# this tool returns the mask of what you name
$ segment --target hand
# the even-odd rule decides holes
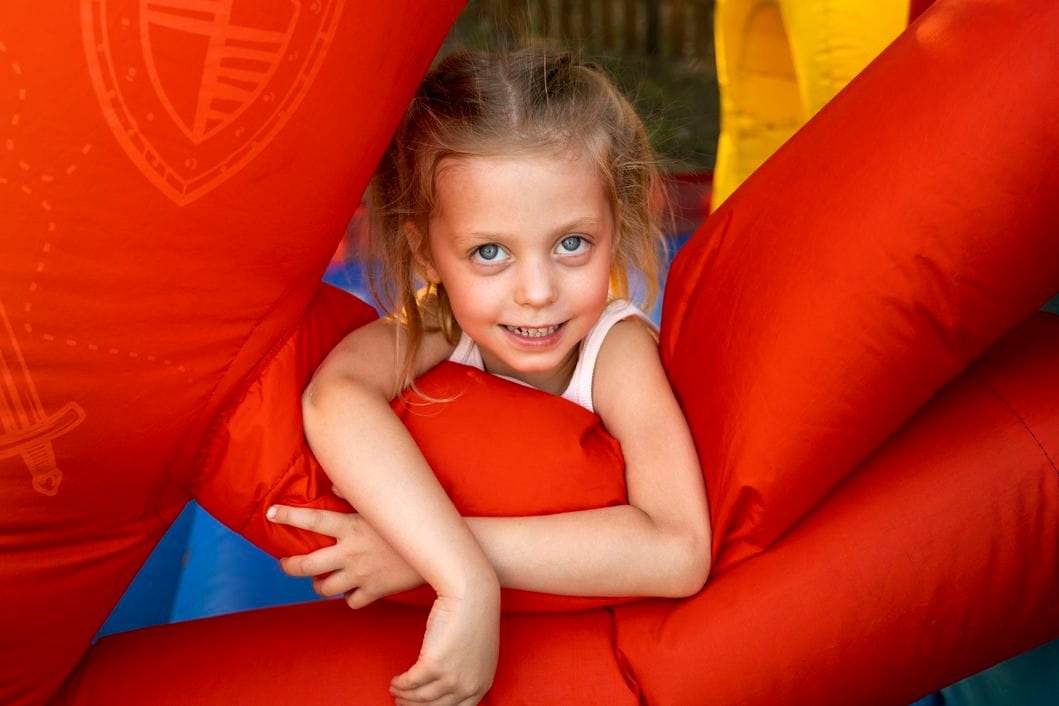
[[[422,578],[359,514],[275,505],[269,509],[267,516],[271,521],[322,534],[336,539],[336,544],[309,553],[280,559],[280,566],[287,575],[298,577],[313,577],[313,588],[321,596],[345,595],[346,603],[353,609],[364,607],[379,598],[416,587],[424,583]]]
[[[428,704],[432,706],[472,706],[478,703],[492,685],[498,658],[499,626],[499,588],[495,583],[473,597],[459,598],[440,596],[435,602],[427,621],[426,631],[418,660],[410,669],[392,680],[390,693],[395,696],[397,706],[410,706],[414,704]]]

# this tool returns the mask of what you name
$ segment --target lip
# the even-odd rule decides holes
[[[505,325],[499,325],[500,330],[507,336],[509,341],[522,348],[532,350],[542,349],[551,347],[557,344],[562,337],[566,323],[565,321],[559,324],[552,324],[557,327],[552,333],[542,336],[533,336],[533,337],[522,335],[510,329]],[[521,327],[524,328],[549,328],[549,326],[542,326],[540,327]]]

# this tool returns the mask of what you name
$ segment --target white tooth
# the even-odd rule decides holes
[[[514,333],[527,337],[543,337],[552,334],[558,329],[558,325],[554,325],[542,328],[533,328],[505,325],[506,328]]]

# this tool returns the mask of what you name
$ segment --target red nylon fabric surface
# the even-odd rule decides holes
[[[648,704],[693,705],[706,702],[797,706],[851,700],[859,704],[906,704],[1013,655],[1055,638],[1059,631],[1059,532],[1059,475],[1055,462],[1059,453],[1059,317],[1039,315],[1019,327],[937,395],[808,516],[767,551],[710,580],[700,594],[683,602],[653,601],[616,608],[617,647],[631,666]]]
[[[1039,308],[1059,287],[1056,224],[1059,220],[1059,121],[1059,94],[1052,89],[1059,69],[1059,6],[1049,2],[1017,4],[984,1],[937,3],[728,199],[678,254],[667,284],[662,326],[662,351],[667,370],[695,436],[713,513],[715,569],[721,571],[762,551],[808,511],[937,390],[1011,326]]]
[[[667,286],[662,352],[700,447],[714,514],[716,575],[696,598],[618,607],[616,637],[606,612],[506,617],[495,703],[623,703],[642,691],[645,703],[901,703],[1057,635],[1058,547],[1056,324],[1042,317],[1017,330],[962,377],[961,369],[1059,288],[1055,251],[1057,108],[1059,9],[1051,2],[941,1],[734,195],[679,257]],[[0,467],[0,599],[6,631],[0,650],[0,702],[41,704],[60,684],[165,527],[194,492],[261,543],[269,542],[257,511],[277,486],[240,482],[224,455],[226,433],[258,446],[298,493],[321,498],[321,480],[295,444],[254,441],[274,408],[243,416],[256,373],[286,350],[304,373],[341,327],[371,316],[317,294],[320,274],[400,113],[457,9],[456,4],[317,3],[285,26],[263,5],[254,28],[288,37],[266,89],[235,112],[187,101],[194,92],[195,43],[169,43],[162,18],[135,15],[137,5],[84,0],[78,13],[64,5],[9,3],[0,10],[5,65],[0,94],[3,153],[0,351],[5,368]],[[318,604],[141,631],[102,640],[60,698],[100,703],[231,700],[380,699],[387,680],[415,658],[424,612],[383,603],[361,613]],[[289,381],[281,404],[291,433]]]
[[[103,638],[63,696],[62,703],[89,706],[220,704],[303,703],[377,705],[394,704],[387,691],[390,679],[408,668],[416,659],[426,616],[426,610],[379,602],[354,613],[341,602],[332,601],[243,613]],[[493,687],[481,704],[497,706],[551,704],[598,704],[634,706],[640,702],[624,680],[612,648],[611,618],[604,611],[571,614],[503,617],[501,623],[501,656]]]
[[[427,398],[451,401],[428,403],[424,397],[408,393],[406,404],[395,400],[394,409],[411,432],[457,509],[465,516],[515,516],[549,514],[625,503],[624,466],[619,444],[606,433],[598,416],[567,400],[518,385],[460,364],[443,363],[416,382]],[[203,447],[194,490],[198,502],[217,519],[276,557],[305,553],[330,544],[331,539],[268,521],[263,513],[274,503],[350,512],[349,505],[332,494],[331,483],[304,440],[299,396],[322,359],[346,332],[374,318],[374,311],[352,296],[324,286],[295,331],[266,360],[213,423]],[[624,602],[631,599],[567,597],[504,589],[501,602],[504,611],[564,611]],[[436,595],[427,586],[391,599],[429,606]]]

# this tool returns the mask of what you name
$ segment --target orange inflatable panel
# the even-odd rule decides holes
[[[0,3],[0,473],[0,625],[0,703],[41,703],[61,684],[172,519],[189,499],[200,445],[212,421],[246,377],[291,329],[316,294],[321,276],[408,101],[463,4],[462,0],[323,0],[293,3],[206,3],[197,10],[187,3],[108,0],[50,3],[15,0]]]
[[[669,278],[662,332],[663,358],[696,436],[714,512],[716,574],[698,597],[555,615],[505,615],[495,703],[737,703],[904,702],[1058,634],[1057,326],[1053,317],[1032,318],[961,375],[965,367],[1059,288],[1057,181],[1059,5],[1050,1],[940,0],[731,197],[682,252]],[[343,330],[374,315],[362,304],[320,289],[319,278],[402,111],[460,6],[455,2],[243,3],[230,14],[190,13],[180,3],[85,0],[72,5],[18,1],[1,4],[0,65],[0,211],[5,232],[0,267],[0,612],[0,702],[46,703],[83,657],[59,699],[87,703],[297,700],[381,700],[387,679],[413,659],[425,612],[383,603],[356,614],[337,603],[279,609],[89,640],[165,528],[193,494],[261,544],[283,549],[261,524],[260,509],[274,490],[305,502],[328,501],[297,434],[297,379],[264,385],[285,369],[302,376]],[[231,451],[250,446],[266,467],[250,481]],[[617,473],[609,465],[601,502],[614,502]],[[283,435],[268,434],[273,414]]]

